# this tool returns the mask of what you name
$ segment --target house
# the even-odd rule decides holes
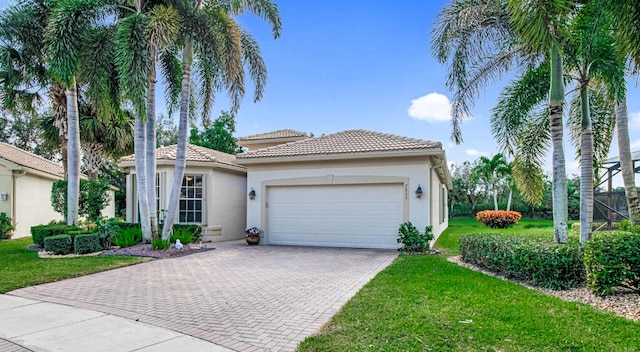
[[[249,151],[265,148],[305,139],[309,137],[306,133],[289,129],[285,129],[276,131],[248,136],[239,138],[237,144],[240,146],[245,147]]]
[[[0,143],[0,211],[5,213],[12,218],[15,229],[12,237],[16,238],[30,236],[30,228],[37,225],[46,224],[54,220],[58,221],[63,219],[62,215],[54,211],[50,198],[53,183],[64,178],[64,167],[59,164],[6,143]],[[112,191],[110,204],[101,212],[105,216],[113,217],[115,213],[114,195]]]
[[[353,130],[312,138],[301,132],[290,130],[281,130],[242,138],[239,143],[252,150],[236,156],[188,144],[186,173],[183,179],[179,213],[176,223],[200,223],[208,240],[218,241],[243,238],[245,227],[260,227],[263,238],[260,244],[380,248],[398,248],[397,234],[400,223],[410,221],[422,231],[429,224],[437,238],[448,225],[447,192],[452,188],[444,150],[440,143],[362,130]],[[166,208],[172,183],[176,149],[174,145],[157,149],[157,165],[156,185],[158,210]],[[129,156],[121,159],[119,166],[127,173],[127,222],[137,222],[134,157]]]
[[[247,186],[250,191],[246,219],[247,225],[262,228],[263,244],[376,248],[398,248],[397,235],[399,224],[410,221],[421,230],[430,225],[436,238],[448,227],[447,193],[452,187],[444,150],[441,143],[362,130],[351,130],[314,138],[308,138],[288,143],[250,151],[237,156],[235,163],[247,166]]]
[[[185,173],[183,178],[178,212],[175,219],[175,223],[185,223],[200,224],[203,228],[204,240],[219,241],[244,238],[247,193],[246,182],[246,167],[235,163],[236,156],[194,145],[188,144],[187,148]],[[176,159],[177,145],[173,145],[156,149],[157,170],[155,184],[157,197],[156,204],[161,220],[168,205],[174,177],[174,167]],[[127,173],[126,180],[127,193],[126,202],[126,221],[131,222],[138,222],[136,180],[134,155],[122,157],[118,165],[123,172]]]

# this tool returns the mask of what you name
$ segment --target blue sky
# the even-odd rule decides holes
[[[449,160],[456,163],[498,153],[490,133],[489,118],[502,84],[491,87],[480,97],[472,110],[473,118],[464,122],[462,126],[464,142],[461,146],[450,143],[450,123],[447,119],[447,102],[453,95],[446,90],[444,68],[430,55],[430,32],[435,16],[448,1],[443,0],[427,1],[408,0],[398,1],[330,0],[320,1],[298,0],[274,0],[279,6],[283,23],[282,37],[274,41],[269,28],[263,21],[250,16],[242,16],[239,20],[258,40],[268,68],[269,78],[263,100],[254,104],[249,90],[237,116],[237,137],[287,128],[313,133],[317,136],[349,129],[364,129],[442,142]],[[629,91],[630,133],[634,151],[640,148],[640,100],[633,80]],[[579,174],[573,150],[565,138],[568,174]],[[222,110],[228,110],[228,100],[221,92],[213,109],[213,118]],[[0,0],[0,7],[5,7],[8,0]],[[617,154],[617,143],[612,148],[612,155]],[[158,111],[163,111],[163,105],[159,103]],[[158,103],[163,99],[159,93]],[[549,162],[545,169],[550,170]]]

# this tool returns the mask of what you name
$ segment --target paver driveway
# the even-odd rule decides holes
[[[397,257],[397,251],[327,248],[264,246],[250,246],[237,241],[218,244],[216,250],[182,257],[155,261],[68,280],[20,289],[8,294],[85,308],[116,315],[167,328],[203,339],[239,351],[292,351],[302,339],[316,332],[368,281]]]

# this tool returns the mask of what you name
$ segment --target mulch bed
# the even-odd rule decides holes
[[[184,245],[182,249],[177,249],[173,243],[170,248],[166,250],[153,250],[152,245],[141,243],[130,247],[122,248],[114,248],[102,251],[99,255],[115,255],[136,256],[153,258],[158,259],[162,259],[178,257],[202,252],[206,251],[210,251],[215,249],[211,243],[206,244],[207,248],[193,248],[188,245]],[[52,255],[47,254],[40,257],[57,258],[79,256],[74,254],[62,256]],[[43,252],[45,250],[36,244],[28,246],[28,249]]]

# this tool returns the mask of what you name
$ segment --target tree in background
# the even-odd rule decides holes
[[[499,210],[498,203],[498,185],[506,176],[509,171],[508,167],[508,163],[505,158],[500,152],[490,159],[484,156],[480,157],[479,162],[473,170],[472,179],[477,180],[479,179],[483,181],[489,186],[491,194],[493,195],[494,205],[494,210]]]
[[[470,206],[470,214],[475,215],[477,205],[481,194],[480,188],[473,179],[473,171],[480,162],[476,160],[473,162],[466,161],[459,165],[455,165],[452,167],[453,171],[451,173],[453,186],[454,186],[453,190],[449,193],[453,197],[452,207],[451,214],[454,214],[453,208],[456,202],[462,205],[466,201]]]
[[[171,118],[167,115],[163,114],[159,114],[156,120],[156,148],[158,148],[177,144],[178,136],[178,129]]]
[[[201,131],[194,127],[191,130],[189,139],[189,143],[196,145],[230,154],[236,154],[242,152],[242,148],[237,145],[238,139],[233,136],[235,129],[235,121],[228,112],[222,111],[220,116],[214,120],[212,125],[206,127]]]

